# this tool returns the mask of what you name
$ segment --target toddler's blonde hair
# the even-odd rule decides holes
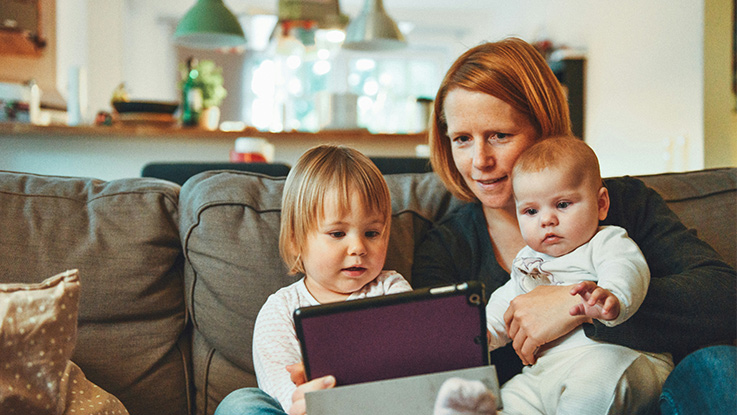
[[[308,234],[317,229],[324,214],[325,198],[336,197],[340,211],[344,213],[351,209],[350,202],[352,195],[357,194],[366,212],[377,212],[383,216],[385,225],[383,236],[389,238],[391,215],[391,196],[382,174],[371,160],[360,152],[349,147],[332,145],[319,145],[308,150],[302,155],[287,176],[282,197],[281,226],[279,244],[280,253],[292,275],[305,272],[301,255],[304,251]]]

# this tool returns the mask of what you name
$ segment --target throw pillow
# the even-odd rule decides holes
[[[61,381],[60,400],[64,409],[63,415],[128,415],[129,413],[120,401],[113,395],[87,380],[81,369],[74,362],[69,361],[63,377]]]
[[[0,356],[4,356],[0,362],[0,414],[22,414],[26,415],[76,413],[73,408],[84,408],[86,414],[97,414],[107,410],[111,413],[128,414],[125,409],[116,398],[95,386],[85,378],[80,369],[69,360],[76,342],[79,295],[79,278],[77,270],[70,270],[47,279],[40,284],[0,284]]]

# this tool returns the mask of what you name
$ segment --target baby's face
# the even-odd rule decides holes
[[[387,227],[382,214],[365,209],[359,196],[355,193],[351,197],[350,204],[346,212],[342,212],[338,205],[337,197],[326,196],[325,209],[316,229],[309,233],[302,256],[306,275],[305,284],[312,295],[321,303],[341,301],[377,277],[383,268],[388,245]]]
[[[514,175],[513,185],[517,217],[522,235],[527,244],[536,251],[556,257],[569,253],[590,240],[597,231],[599,221],[606,217],[608,206],[608,195],[606,189],[591,180],[569,173],[565,169],[547,168],[539,172],[522,172]]]

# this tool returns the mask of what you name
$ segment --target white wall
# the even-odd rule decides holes
[[[487,8],[464,15],[461,21],[473,31],[464,37],[465,46],[472,46],[483,40],[494,40],[509,36],[518,36],[530,41],[546,37],[558,44],[587,50],[585,137],[600,157],[603,175],[640,174],[704,168],[703,104],[704,100],[703,71],[703,1],[681,0],[624,0],[616,1],[564,0],[552,2],[544,0],[528,0],[512,3],[501,0],[483,1]]]
[[[603,0],[522,0],[518,2],[499,0],[468,0],[428,3],[418,12],[414,0],[384,0],[385,7],[395,19],[415,22],[419,34],[409,38],[416,41],[420,33],[438,23],[444,24],[454,56],[484,40],[495,40],[512,34],[530,41],[546,36],[557,43],[587,50],[586,113],[586,139],[599,155],[604,175],[641,174],[704,168],[704,102],[711,98],[705,95],[704,44],[705,0],[620,0],[615,2]],[[116,84],[124,80],[134,96],[149,99],[176,99],[175,87],[176,67],[171,40],[165,35],[167,20],[176,19],[162,9],[172,1],[152,2],[145,0],[114,0],[125,6],[89,6],[89,10],[123,14],[121,26],[91,24],[88,36],[92,39],[103,39],[112,30],[123,30],[123,59],[110,59],[101,42],[89,47],[89,70],[120,79],[109,79],[95,97],[91,97],[90,112],[109,105],[109,95]],[[347,1],[342,10],[353,17],[361,2]],[[275,11],[277,0],[256,2],[259,8]],[[193,0],[176,2],[181,15],[193,4]],[[245,7],[242,2],[226,1],[236,11]],[[59,0],[99,3],[92,0]],[[737,164],[736,155],[727,164]],[[726,3],[730,0],[707,0]]]

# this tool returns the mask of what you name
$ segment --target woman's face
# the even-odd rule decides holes
[[[447,124],[454,163],[467,185],[486,208],[514,208],[510,175],[513,166],[519,155],[536,141],[538,136],[535,128],[526,116],[498,98],[484,93],[455,88],[449,91],[444,102],[444,112]]]

